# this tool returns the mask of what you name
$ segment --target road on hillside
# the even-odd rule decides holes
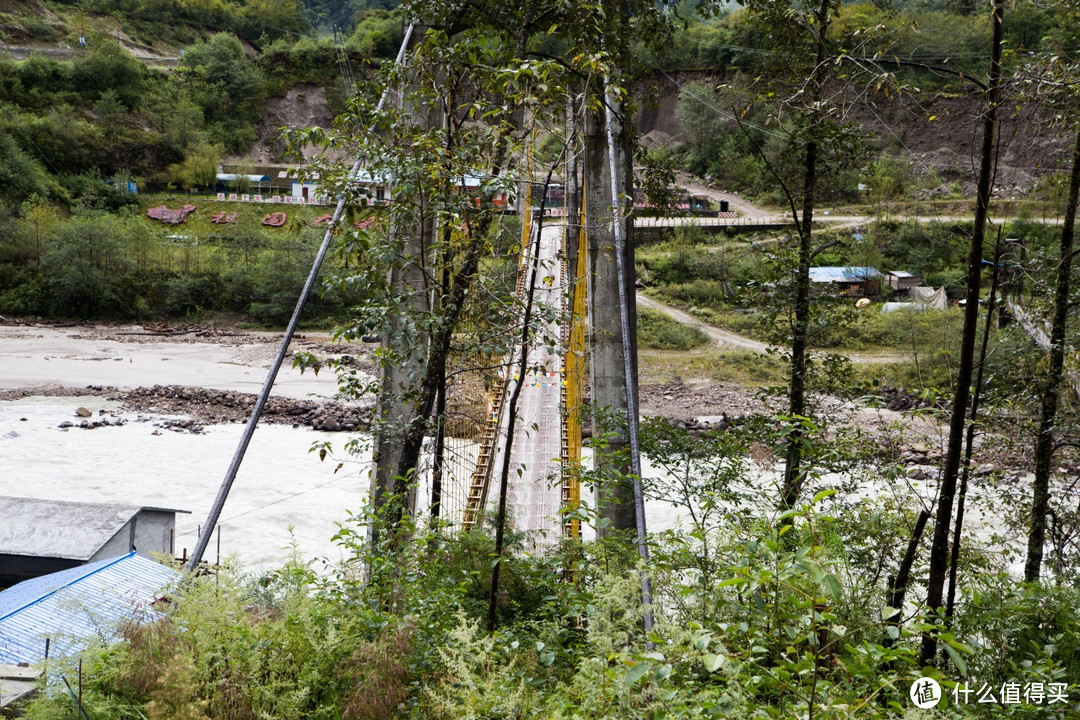
[[[790,214],[781,210],[769,210],[761,208],[746,200],[736,193],[717,190],[695,182],[693,177],[681,172],[676,174],[678,184],[692,194],[706,196],[715,201],[727,201],[732,209],[740,214],[738,219],[716,218],[708,218],[709,224],[726,225],[751,224],[747,220],[792,222]],[[969,222],[973,219],[971,215],[937,215],[884,213],[871,215],[861,215],[833,214],[829,208],[815,210],[814,221],[832,226],[847,227],[856,227],[883,219],[905,222],[934,223]],[[1028,221],[1041,224],[1060,225],[1064,220],[1060,217],[1030,217]],[[662,224],[667,221],[672,225],[698,222],[703,218],[669,218],[660,220]]]
[[[688,313],[660,302],[648,296],[637,294],[637,306],[662,312],[678,322],[698,328],[707,335],[717,348],[725,350],[738,349],[761,353],[766,351],[771,347],[767,344],[712,325],[707,324]],[[908,358],[899,354],[882,354],[850,353],[831,351],[846,356],[854,364],[904,363]]]
[[[66,45],[50,46],[17,46],[0,43],[0,52],[6,52],[15,60],[24,60],[34,54],[66,60],[88,56],[94,51],[84,47],[74,47]],[[135,44],[125,36],[119,40],[119,44],[136,59],[142,62],[150,64],[176,64],[180,63],[180,57],[161,56]]]

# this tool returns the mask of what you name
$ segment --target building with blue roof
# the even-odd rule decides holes
[[[882,274],[876,268],[865,266],[821,266],[809,268],[809,278],[811,282],[819,284],[835,284],[843,295],[860,296],[868,292],[876,292],[880,290],[880,286]]]
[[[155,617],[154,605],[181,578],[182,572],[132,552],[125,555],[99,561],[24,581],[0,593],[0,664],[37,663],[44,659],[47,639],[50,647],[49,655],[64,657],[76,654],[96,641],[114,639],[121,622],[128,620],[144,621]]]

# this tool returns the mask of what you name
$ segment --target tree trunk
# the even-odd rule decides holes
[[[949,531],[958,474],[963,448],[963,439],[969,401],[974,362],[974,348],[977,331],[984,237],[992,187],[998,107],[1001,87],[1001,63],[1003,0],[994,0],[990,70],[981,151],[973,232],[968,254],[966,306],[945,466],[940,487],[931,554],[926,605],[931,614],[938,612],[941,606],[949,558]],[[924,665],[932,662],[937,650],[937,638],[928,632],[923,638],[920,661]]]
[[[401,257],[388,271],[388,279],[394,295],[404,298],[396,311],[389,314],[389,327],[382,340],[382,352],[391,359],[381,368],[381,385],[374,416],[375,434],[373,452],[373,468],[369,498],[372,509],[377,515],[389,512],[398,516],[405,508],[412,509],[416,499],[407,485],[411,485],[410,466],[402,462],[402,436],[413,419],[413,405],[416,395],[416,382],[424,370],[425,347],[430,338],[415,336],[405,332],[407,316],[429,313],[429,289],[423,265],[424,255],[433,244],[434,222],[422,197],[411,199],[420,206],[416,223],[411,227],[399,227],[392,221],[390,231],[406,234],[401,240]],[[422,131],[439,127],[443,120],[433,108],[408,105],[405,109]],[[405,52],[411,53],[422,41],[425,28],[418,25]],[[408,87],[397,99],[405,107],[410,91]],[[372,526],[370,540],[375,541],[377,534]],[[404,508],[388,508],[390,504],[401,504]]]
[[[390,271],[390,284],[395,294],[404,296],[403,305],[390,315],[388,331],[382,339],[382,350],[391,360],[383,364],[380,391],[375,411],[376,428],[370,501],[376,514],[386,512],[387,504],[398,503],[411,510],[415,502],[410,471],[416,466],[404,459],[402,438],[415,417],[414,404],[417,392],[416,381],[424,372],[425,347],[431,340],[427,337],[420,337],[404,332],[408,315],[419,315],[429,311],[426,277],[422,266],[416,261],[431,245],[432,218],[423,216],[418,225],[405,231],[410,234],[403,244],[403,257]],[[392,514],[400,515],[400,508]]]
[[[781,494],[781,509],[790,509],[796,505],[803,486],[806,473],[803,463],[804,436],[800,419],[806,415],[807,336],[810,319],[810,287],[809,270],[812,257],[812,225],[816,198],[819,148],[812,132],[805,148],[801,218],[797,218],[799,241],[792,338],[788,415],[791,423],[785,449],[785,469]],[[826,55],[826,34],[828,27],[829,1],[822,0],[817,12],[816,59],[814,73],[809,82],[811,90],[810,109],[812,126],[816,126],[821,118],[820,100],[823,80],[819,77]]]
[[[906,595],[906,591],[910,580],[910,571],[913,566],[921,538],[930,514],[927,510],[923,509],[919,514],[909,539],[909,543],[895,578],[889,582],[890,598],[888,607],[897,609],[896,614],[886,620],[886,623],[899,627]],[[888,636],[884,641],[885,647],[892,647],[895,641]]]
[[[806,415],[806,356],[810,309],[809,296],[810,289],[809,272],[812,250],[812,225],[817,168],[817,143],[811,140],[806,147],[804,161],[804,180],[802,212],[799,233],[798,265],[795,290],[794,320],[792,326],[792,341],[788,414],[792,425],[787,439],[785,472],[783,482],[781,508],[788,509],[794,507],[798,501],[805,476],[802,460],[804,438],[799,418]]]
[[[979,408],[987,355],[989,338],[997,297],[1003,253],[1001,230],[999,225],[997,242],[994,255],[994,265],[992,278],[975,382],[967,428],[965,447],[953,534],[953,539],[949,566],[948,589],[945,614],[946,624],[950,626],[954,611],[957,582],[958,562],[962,541],[962,533],[968,484],[970,476],[977,416]]]
[[[1039,424],[1036,441],[1033,495],[1025,572],[1025,582],[1036,582],[1040,577],[1046,533],[1046,518],[1050,498],[1049,488],[1053,451],[1053,433],[1059,399],[1065,351],[1065,336],[1068,313],[1075,222],[1080,184],[1080,131],[1074,142],[1074,154],[1070,180],[1068,199],[1061,235],[1049,358],[1049,370],[1041,401]]]

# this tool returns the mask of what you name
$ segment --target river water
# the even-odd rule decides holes
[[[0,403],[0,495],[166,507],[190,512],[177,515],[176,554],[195,545],[197,529],[204,521],[244,428],[242,424],[208,426],[200,435],[160,428],[161,417],[121,411],[116,404],[96,397],[32,397]],[[341,450],[351,436],[280,425],[258,426],[221,517],[221,557],[236,556],[243,567],[257,572],[280,567],[294,545],[302,558],[314,561],[316,569],[345,559],[332,538],[349,511],[360,512],[366,500],[370,454],[351,456]],[[253,392],[261,383],[273,347],[238,343],[196,345],[173,343],[132,344],[87,337],[80,329],[18,328],[0,326],[0,387],[31,387],[43,384],[140,386],[177,383]],[[296,398],[333,392],[333,378],[301,375],[286,367],[276,391]],[[984,540],[1001,525],[994,512],[995,492],[989,487],[976,489],[972,498],[972,531]],[[77,423],[76,408],[111,411],[128,421],[124,426],[89,429],[58,427],[65,421]],[[670,528],[682,522],[685,512],[667,503],[650,501],[646,515],[650,533]],[[935,483],[931,481],[898,488],[870,482],[858,494],[868,496],[896,493],[922,496],[925,506],[931,505]],[[310,449],[315,442],[328,442],[338,451],[323,463]],[[775,474],[753,470],[761,490],[776,482]],[[216,537],[207,549],[206,560],[217,560]],[[474,454],[475,446],[457,447],[458,454]],[[422,486],[418,497],[427,499],[430,491]],[[645,461],[645,476],[655,474]]]
[[[0,495],[87,502],[110,502],[190,511],[177,515],[175,549],[177,556],[192,548],[241,436],[243,424],[211,425],[198,434],[161,427],[165,417],[122,411],[116,402],[90,397],[33,397],[0,403]],[[350,511],[360,513],[366,500],[370,453],[350,456],[341,449],[350,436],[279,425],[262,425],[257,428],[220,519],[221,558],[233,555],[246,570],[263,571],[280,567],[294,546],[304,560],[314,560],[316,570],[345,558],[332,538]],[[96,419],[100,410],[106,410],[105,419],[123,418],[127,424],[90,429],[58,427],[65,422],[80,423],[74,411],[81,406],[92,411]],[[650,530],[668,529],[678,521],[678,513],[666,503],[650,503],[647,514]],[[330,442],[335,452],[323,462],[310,449],[315,442]],[[212,538],[204,559],[217,560],[217,538]],[[420,490],[421,511],[430,491],[425,484]]]
[[[81,405],[95,412],[116,409],[116,404],[94,397],[71,398],[35,397],[0,403],[0,494],[47,499],[119,503],[187,510],[191,514],[177,514],[175,549],[178,555],[195,544],[197,528],[205,519],[244,428],[241,424],[208,426],[201,435],[159,428],[161,418],[123,412],[127,425],[89,429],[57,427],[64,421],[80,422],[74,411]],[[342,559],[331,538],[348,510],[360,511],[367,493],[367,457],[345,458],[346,465],[335,473],[336,462],[308,452],[314,441],[328,441],[339,446],[347,437],[278,425],[267,425],[257,428],[221,518],[221,556],[237,554],[245,567],[258,571],[280,566],[293,541],[304,558]],[[216,560],[216,537],[207,548],[206,560]]]

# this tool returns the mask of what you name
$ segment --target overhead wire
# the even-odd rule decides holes
[[[787,134],[775,131],[762,126],[737,117],[734,113],[718,107],[673,77],[661,67],[654,70],[661,74],[682,93],[725,119],[734,121],[772,137],[783,140],[789,138]],[[916,151],[912,150],[882,117],[876,111],[870,110],[880,123],[904,150],[908,155],[897,155],[889,153],[882,153],[880,157],[916,162],[925,165],[917,156]],[[1014,164],[1009,167],[1028,170],[1047,171],[1047,167],[1036,165],[1020,165]]]

